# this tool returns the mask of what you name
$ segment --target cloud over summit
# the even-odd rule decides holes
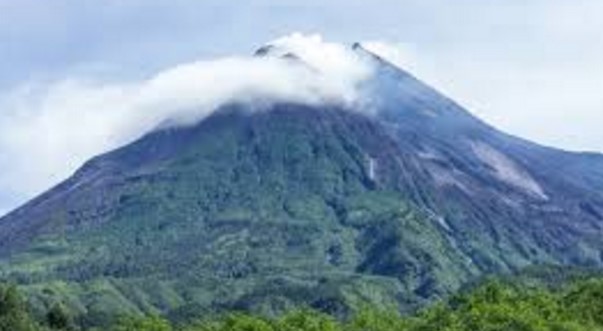
[[[137,81],[110,83],[92,81],[76,77],[52,83],[33,83],[0,96],[0,105],[5,113],[0,119],[0,188],[22,198],[22,202],[66,178],[89,158],[128,143],[168,120],[181,125],[191,124],[205,117],[222,104],[231,101],[249,101],[254,99],[295,102],[312,104],[324,102],[353,103],[358,97],[357,84],[371,74],[371,65],[353,53],[347,46],[323,41],[319,35],[304,36],[298,33],[272,41],[272,54],[260,57],[246,56],[221,58],[187,63],[163,70],[148,78]],[[293,63],[282,56],[294,53],[302,63]]]

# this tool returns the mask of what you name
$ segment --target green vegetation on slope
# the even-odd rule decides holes
[[[346,317],[365,304],[410,312],[452,294],[466,283],[487,274],[513,272],[530,265],[602,266],[601,214],[597,197],[559,181],[560,176],[541,175],[551,199],[542,202],[496,178],[494,169],[474,154],[470,141],[487,139],[472,130],[468,141],[444,133],[465,132],[455,126],[448,128],[449,118],[435,123],[408,114],[390,123],[344,110],[282,104],[264,112],[227,108],[190,127],[154,131],[134,143],[90,161],[71,179],[0,221],[0,282],[18,283],[30,299],[35,315],[43,315],[47,307],[59,301],[82,320],[81,325],[104,327],[109,319],[123,313],[135,316],[159,315],[186,322],[203,315],[237,310],[264,316],[277,316],[302,306],[339,317]],[[519,162],[521,155],[509,150],[504,160]],[[491,148],[506,151],[490,136]],[[536,164],[547,163],[548,158],[535,157]]]
[[[101,329],[115,331],[402,331],[475,331],[592,331],[603,330],[603,278],[584,279],[550,287],[542,285],[525,285],[528,278],[518,278],[517,282],[494,280],[487,281],[469,291],[454,296],[445,302],[437,303],[410,316],[404,316],[393,310],[389,310],[367,306],[344,320],[311,310],[294,310],[278,317],[267,317],[238,313],[230,313],[226,315],[206,315],[205,318],[184,324],[171,322],[158,316],[140,317],[124,315]],[[34,322],[28,309],[14,287],[0,287],[0,331],[77,330],[102,330],[78,326],[67,308],[56,302],[46,314]]]
[[[397,171],[386,171],[389,163],[379,162],[380,177],[374,180],[368,174],[368,158],[384,152],[380,145],[386,139],[370,120],[345,112],[323,112],[295,109],[248,117],[239,113],[217,115],[187,132],[187,144],[169,147],[176,155],[166,160],[145,162],[134,170],[112,172],[108,164],[129,165],[129,159],[144,161],[150,146],[161,146],[153,138],[175,144],[164,136],[178,133],[162,132],[93,162],[83,169],[78,178],[104,178],[97,184],[82,184],[64,206],[52,210],[43,226],[44,234],[37,237],[25,248],[0,261],[0,280],[17,283],[34,299],[34,310],[39,311],[50,302],[61,301],[78,313],[89,316],[127,312],[131,314],[168,314],[184,318],[193,317],[201,311],[227,311],[234,309],[273,316],[303,305],[341,317],[356,307],[366,303],[410,309],[451,292],[477,271],[456,248],[441,224],[415,205],[392,184]],[[99,325],[98,321],[89,320],[88,325]],[[94,174],[97,168],[109,173]]]

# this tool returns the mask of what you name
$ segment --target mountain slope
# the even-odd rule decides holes
[[[352,52],[375,63],[375,74],[362,84],[371,102],[348,106],[333,104],[314,106],[277,102],[262,108],[244,103],[227,105],[194,126],[156,130],[127,146],[91,160],[70,179],[0,220],[0,270],[4,278],[24,284],[40,307],[58,297],[89,317],[120,312],[169,312],[177,317],[186,317],[191,310],[235,308],[273,312],[304,303],[332,313],[342,313],[366,300],[409,309],[448,293],[480,275],[513,271],[535,263],[601,267],[603,260],[603,156],[592,154],[574,154],[543,147],[499,132],[399,68],[355,45]],[[298,57],[288,55],[286,61],[304,61]]]

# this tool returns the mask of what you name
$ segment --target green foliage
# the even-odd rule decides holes
[[[349,322],[346,326],[345,330],[354,331],[381,331],[402,330],[406,330],[410,324],[408,319],[403,317],[396,311],[392,309],[379,309],[367,306],[360,310]]]
[[[27,306],[15,287],[11,286],[0,285],[0,331],[32,331],[36,330],[36,327],[30,316]]]
[[[221,331],[225,330],[234,331],[273,331],[273,326],[272,321],[262,317],[243,314],[231,314],[220,319],[208,321],[199,321],[190,326],[184,328],[184,331]]]
[[[209,321],[200,321],[180,330],[187,331],[420,331],[598,331],[603,330],[603,279],[578,282],[553,290],[542,287],[530,287],[494,280],[488,281],[468,292],[456,295],[448,301],[438,303],[417,313],[413,316],[404,316],[391,309],[380,309],[373,307],[364,307],[346,321],[335,320],[331,316],[308,310],[295,311],[274,319],[262,317],[256,315],[232,314],[222,318]],[[127,330],[148,330],[135,328]]]
[[[568,294],[563,298],[562,305],[567,308],[567,313],[570,314],[576,318],[587,322],[593,325],[603,325],[603,279],[596,279],[583,282],[573,285],[570,289]]]
[[[341,330],[340,325],[330,316],[310,311],[302,310],[285,315],[285,316],[276,322],[276,330],[289,331],[337,331]]]
[[[74,328],[72,318],[66,307],[59,303],[55,303],[49,310],[46,315],[46,322],[48,326],[52,329],[57,330],[71,330]]]
[[[169,322],[161,318],[156,316],[144,318],[136,317],[124,317],[119,319],[115,326],[111,327],[111,331],[171,331],[172,327]]]
[[[123,331],[476,331],[603,331],[603,277],[573,282],[553,289],[543,286],[528,286],[506,281],[490,280],[466,292],[457,294],[447,301],[440,302],[409,316],[402,315],[394,309],[384,309],[367,305],[344,320],[309,309],[294,310],[280,316],[271,318],[258,314],[231,313],[218,317],[210,313],[203,319],[190,323],[173,323],[159,316],[125,316],[103,328],[91,328],[75,326],[68,308],[58,303],[50,307],[46,315],[45,327],[38,326],[29,315],[27,307],[15,287],[1,286],[0,297],[0,331],[94,330]]]

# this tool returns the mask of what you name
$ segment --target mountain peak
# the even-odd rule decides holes
[[[332,76],[339,76],[345,73],[349,73],[358,74],[367,73],[370,69],[361,57],[359,57],[353,46],[344,44],[325,41],[321,35],[317,34],[309,34],[293,33],[293,34],[276,39],[266,44],[255,51],[254,56],[265,57],[282,58],[292,60],[300,61],[319,72]]]
[[[398,69],[402,69],[401,67],[396,65],[390,60],[385,58],[381,55],[369,49],[364,45],[360,42],[354,42],[351,47],[352,51],[360,57],[367,58],[380,64],[383,65],[396,67]]]
[[[261,57],[271,57],[293,59],[304,61],[315,62],[318,58],[329,59],[327,58],[354,57],[359,57],[363,59],[369,58],[375,60],[391,64],[391,62],[364,46],[361,42],[355,42],[350,45],[348,44],[328,42],[323,39],[321,35],[315,34],[311,35],[307,35],[299,33],[293,33],[293,34],[279,38],[267,43],[259,48],[254,52],[254,56]]]
[[[279,58],[296,62],[304,62],[299,56],[292,52],[287,52],[286,50],[280,49],[272,45],[268,44],[268,45],[263,46],[256,50],[253,55],[256,57],[272,57]]]

